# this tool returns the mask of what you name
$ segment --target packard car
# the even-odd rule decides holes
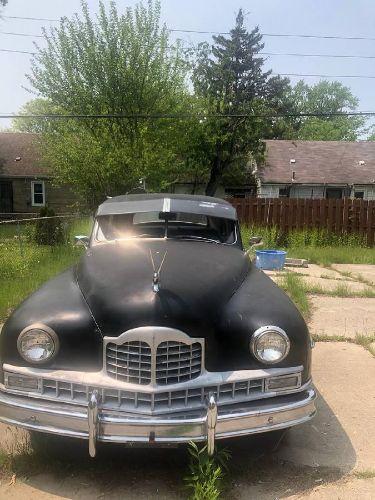
[[[225,200],[201,196],[154,194],[139,194],[109,198],[97,209],[91,237],[76,237],[86,248],[78,264],[49,281],[25,300],[9,317],[0,334],[0,421],[34,431],[87,440],[90,455],[95,456],[98,442],[122,443],[129,445],[176,445],[193,441],[207,443],[208,453],[213,454],[216,440],[283,429],[308,421],[315,415],[315,394],[311,378],[311,341],[305,322],[287,295],[263,272],[255,267],[243,246],[235,209]]]

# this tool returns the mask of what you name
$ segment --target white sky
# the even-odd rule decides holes
[[[241,6],[248,12],[247,23],[249,29],[258,24],[263,33],[292,33],[330,35],[375,37],[375,0],[191,0],[162,0],[162,15],[169,28],[221,31],[227,31],[233,26],[236,13]],[[313,73],[337,75],[375,75],[375,59],[347,59],[280,57],[272,56],[267,63],[276,73]],[[0,52],[0,114],[17,112],[20,106],[33,97],[23,87],[28,85],[25,75],[29,69],[30,56],[25,54],[13,54]],[[292,52],[375,56],[375,41],[324,40],[289,38],[272,38],[268,37],[264,39],[266,45],[264,50],[268,52]],[[8,4],[1,14],[5,16],[13,16],[58,18],[64,15],[68,16],[80,9],[80,0],[9,0]],[[375,111],[374,79],[362,79],[336,78],[352,88],[353,93],[360,99],[360,110]],[[50,23],[2,18],[0,22],[0,31],[40,34],[41,27]],[[33,51],[33,38],[7,35],[0,33],[0,48],[7,49]],[[211,40],[209,35],[191,35],[182,34],[178,35],[194,43],[203,40]],[[118,0],[117,4],[120,10],[135,3],[135,0]],[[94,13],[97,9],[99,0],[88,0],[89,6]],[[320,80],[315,78],[305,78],[309,84]],[[8,125],[3,119],[0,127]],[[293,77],[292,82],[299,80]]]

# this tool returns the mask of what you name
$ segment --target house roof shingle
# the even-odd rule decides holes
[[[258,173],[260,180],[264,183],[291,183],[293,172],[295,172],[295,183],[314,184],[373,184],[375,180],[375,142],[314,141],[266,140],[266,157],[265,164],[261,166]],[[291,159],[296,161],[291,163]]]
[[[37,134],[12,132],[2,132],[0,135],[0,177],[25,177],[48,176],[47,168],[42,164],[37,143]]]

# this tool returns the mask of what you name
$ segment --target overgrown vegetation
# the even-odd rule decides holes
[[[199,448],[195,443],[191,442],[188,449],[190,457],[189,469],[189,473],[184,479],[190,492],[190,498],[193,500],[217,500],[220,496],[223,490],[223,483],[224,475],[228,468],[227,464],[230,457],[229,451],[223,450],[216,451],[214,456],[209,456],[207,452],[207,446]]]
[[[325,266],[329,266],[334,263],[371,264],[375,264],[375,249],[366,247],[366,241],[361,235],[344,233],[339,235],[322,229],[298,230],[292,231],[288,234],[284,233],[275,226],[270,227],[248,226],[242,225],[241,232],[244,243],[246,246],[251,236],[261,236],[263,240],[263,248],[286,249],[289,257],[306,259],[310,262]]]
[[[6,224],[0,224],[0,322],[4,321],[15,306],[47,280],[76,262],[82,253],[82,248],[73,247],[73,234],[89,234],[90,219],[84,218],[65,224],[64,244],[39,245],[29,236],[35,234],[35,227],[31,223],[21,226]]]
[[[296,273],[288,272],[280,278],[279,284],[286,292],[293,301],[302,314],[306,320],[309,319],[310,313],[310,306],[308,298],[306,291],[306,287],[302,277]]]

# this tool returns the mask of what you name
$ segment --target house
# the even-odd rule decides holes
[[[58,187],[53,185],[51,176],[46,167],[42,162],[39,154],[36,134],[3,132],[0,136],[0,215],[19,213],[38,213],[42,207],[47,205],[58,213],[64,213],[71,212],[73,206],[77,199],[68,186],[62,186]]]
[[[302,198],[361,198],[367,200],[375,200],[375,142],[313,141],[266,140],[266,156],[264,164],[256,167],[255,174],[257,185],[257,196],[264,198],[279,197]]]

